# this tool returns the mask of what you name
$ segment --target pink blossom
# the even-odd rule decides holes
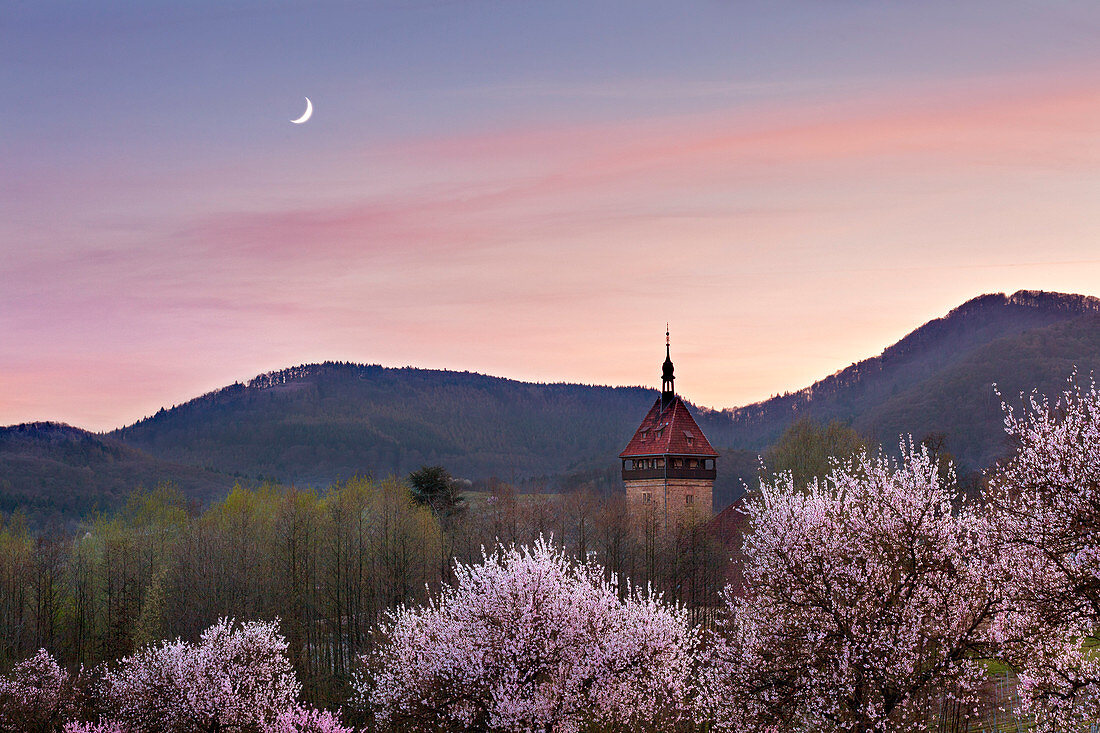
[[[63,729],[63,733],[129,733],[120,723],[112,721],[104,721],[106,722],[92,723],[72,722],[66,723]]]
[[[762,484],[759,495],[748,503],[751,528],[744,541],[746,596],[727,594],[725,631],[702,667],[701,713],[726,730],[754,731],[776,726],[782,729],[832,731],[922,731],[931,697],[945,689],[963,692],[976,686],[982,672],[969,658],[980,650],[982,625],[991,615],[995,601],[987,576],[987,530],[981,518],[964,505],[957,506],[950,476],[942,481],[938,464],[927,452],[905,443],[900,462],[864,454],[804,489],[795,486],[789,474]]]
[[[1100,396],[1094,383],[1083,389],[1073,377],[1067,389],[1054,402],[1032,392],[1020,413],[1005,403],[1005,430],[1018,447],[1013,457],[992,478],[987,496],[996,523],[998,579],[1007,603],[990,630],[1004,660],[1018,670],[1020,699],[1025,710],[1034,716],[1040,730],[1072,730],[1100,716],[1100,658],[1093,647],[1100,624]]]
[[[0,677],[0,730],[44,730],[54,727],[64,714],[69,681],[69,675],[46,650],[40,649],[35,655],[17,664],[8,675]]]
[[[109,696],[118,718],[125,726],[140,731],[174,733],[193,730],[252,729],[271,722],[294,704],[300,689],[286,654],[287,642],[278,632],[278,623],[256,621],[239,624],[223,618],[204,631],[197,645],[177,640],[147,647],[124,659],[106,677]]]
[[[263,733],[354,733],[354,729],[340,723],[338,715],[328,711],[296,706],[278,714],[273,722],[265,725],[262,729]]]
[[[425,607],[402,609],[392,614],[382,630],[387,639],[377,654],[367,660],[368,672],[360,682],[361,700],[374,706],[383,720],[401,725],[492,729],[576,731],[589,722],[628,727],[669,725],[682,718],[691,688],[692,658],[698,636],[683,608],[665,603],[655,594],[626,587],[622,596],[615,579],[607,580],[604,569],[593,561],[576,562],[543,539],[531,547],[499,547],[478,565],[456,564],[456,581]]]

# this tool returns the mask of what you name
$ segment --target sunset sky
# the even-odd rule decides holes
[[[658,385],[666,320],[671,326],[679,389],[690,401],[729,408],[802,387],[884,347],[979,293],[1029,288],[1100,295],[1100,8],[1095,2],[593,2],[131,2],[8,3],[0,21],[0,425],[49,418],[97,430],[114,428],[204,392],[273,369],[327,359],[474,371],[526,380]],[[309,96],[315,108],[309,123],[292,125]]]

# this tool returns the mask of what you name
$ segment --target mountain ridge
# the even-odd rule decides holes
[[[20,510],[38,520],[86,515],[118,506],[132,491],[140,487],[151,489],[161,482],[172,482],[191,498],[201,502],[222,494],[234,485],[235,478],[210,471],[160,460],[118,440],[60,422],[40,421],[0,427],[0,514]]]
[[[232,466],[232,470],[311,483],[324,482],[366,466],[376,471],[403,474],[424,462],[447,460],[458,473],[522,477],[587,468],[584,456],[571,458],[569,448],[577,445],[578,426],[588,426],[608,451],[630,427],[622,423],[623,407],[646,404],[657,391],[642,387],[608,387],[554,383],[532,383],[469,372],[386,367],[337,361],[279,369],[210,393],[112,432],[113,436],[163,458],[195,462],[197,452],[212,451]],[[264,416],[264,426],[276,444],[314,449],[322,433],[341,456],[304,456],[313,466],[293,465],[261,447],[251,461],[227,457],[222,447],[249,442],[237,421],[249,418],[249,409]],[[218,440],[206,439],[204,448],[180,450],[180,441],[165,437],[165,431],[179,438],[200,422],[218,435]],[[468,456],[475,449],[502,457],[504,462]],[[607,403],[615,405],[611,421],[597,406]],[[365,461],[356,461],[354,455],[369,444]],[[541,430],[540,415],[552,425]]]
[[[1100,297],[1030,290],[1021,290],[1009,295],[998,293],[980,295],[915,329],[879,354],[856,362],[802,389],[745,406],[720,411],[726,419],[726,443],[742,448],[761,449],[778,436],[784,424],[803,415],[821,421],[836,419],[853,422],[859,427],[859,416],[875,402],[880,404],[895,399],[915,382],[925,381],[965,360],[976,349],[982,349],[999,340],[1085,318],[1080,325],[1087,328],[1100,311]],[[1083,351],[1081,368],[1100,368],[1095,350],[1091,346]],[[1032,385],[1019,385],[1023,389],[1051,387],[1051,380],[1043,379]],[[965,451],[979,462],[990,457],[989,451]],[[1064,380],[1074,365],[1070,365],[1061,376]],[[992,381],[1007,381],[994,379],[987,385],[992,396]]]
[[[606,492],[620,489],[616,457],[658,393],[651,388],[527,382],[480,373],[325,361],[272,371],[207,393],[110,432],[97,434],[61,426],[101,440],[72,455],[49,434],[58,424],[37,423],[38,444],[0,442],[0,472],[13,465],[24,484],[0,489],[0,511],[14,502],[13,496],[33,497],[41,485],[55,486],[67,475],[85,495],[99,479],[107,496],[118,496],[119,481],[182,476],[190,493],[201,497],[222,489],[231,477],[318,486],[357,474],[402,475],[424,464],[444,464],[456,474],[480,482],[496,477],[533,490],[556,490],[586,484]],[[730,410],[691,406],[704,433],[723,454],[715,494],[721,504],[737,493],[740,480],[751,476],[755,463],[747,458],[771,444],[793,420],[804,416],[819,422],[839,420],[887,446],[896,445],[898,435],[939,433],[965,470],[985,468],[1005,452],[999,403],[991,384],[996,381],[1008,395],[1034,388],[1057,392],[1075,367],[1082,373],[1100,369],[1100,297],[1023,290],[981,295],[916,328],[877,355],[859,361],[800,390]],[[119,459],[105,460],[122,446],[135,450]],[[0,428],[0,438],[20,432]]]

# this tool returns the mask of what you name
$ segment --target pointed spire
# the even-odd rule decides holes
[[[666,322],[666,358],[662,366],[662,401],[663,405],[667,405],[671,403],[675,395],[674,384],[674,368],[670,353],[670,336],[668,324]]]

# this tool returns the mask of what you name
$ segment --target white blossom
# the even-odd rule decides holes
[[[748,503],[751,528],[745,539],[745,594],[740,598],[727,591],[727,619],[724,636],[704,664],[702,706],[704,713],[727,730],[806,729],[818,731],[923,731],[921,717],[930,707],[930,698],[947,690],[962,693],[974,687],[981,673],[971,659],[983,637],[980,627],[990,616],[995,601],[986,575],[984,522],[955,498],[928,452],[903,443],[900,462],[863,454],[847,465],[836,465],[830,477],[798,489],[789,474],[762,484],[759,496]]]
[[[1015,454],[990,481],[989,500],[997,525],[999,583],[1006,598],[1005,608],[992,628],[994,638],[1000,645],[1002,657],[1018,671],[1020,696],[1026,711],[1033,714],[1040,729],[1063,731],[1100,717],[1100,661],[1094,648],[1100,623],[1100,397],[1094,383],[1083,389],[1074,376],[1066,390],[1053,401],[1032,392],[1020,413],[1005,403],[1005,430],[1018,446]]]
[[[17,664],[10,673],[0,678],[0,730],[52,730],[65,714],[67,688],[69,683],[69,675],[45,649],[39,649],[35,655]]]
[[[681,720],[691,689],[691,671],[697,636],[683,608],[665,603],[658,595],[627,587],[621,598],[616,579],[606,580],[604,569],[592,561],[576,562],[543,539],[531,547],[499,547],[479,564],[456,564],[456,581],[425,607],[402,609],[390,616],[382,630],[386,640],[378,653],[367,661],[371,671],[361,682],[362,699],[375,707],[383,720],[405,727],[575,731],[590,721],[606,726],[672,726]]]
[[[223,618],[204,631],[196,644],[175,640],[147,647],[124,659],[106,677],[109,697],[119,721],[127,728],[150,733],[187,733],[191,731],[250,730],[275,721],[278,715],[294,705],[300,689],[286,654],[287,642],[278,632],[278,623],[255,621],[238,624]]]

